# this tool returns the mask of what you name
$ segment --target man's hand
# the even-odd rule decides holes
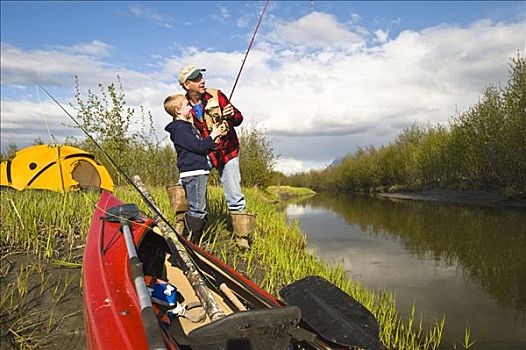
[[[230,104],[229,104],[225,106],[222,113],[224,118],[231,118],[234,114],[234,109],[232,105]]]

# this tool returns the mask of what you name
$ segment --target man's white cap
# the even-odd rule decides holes
[[[186,66],[188,67],[184,67],[180,70],[179,77],[179,82],[182,86],[187,80],[196,78],[201,72],[206,71],[206,69],[198,68],[194,66]]]

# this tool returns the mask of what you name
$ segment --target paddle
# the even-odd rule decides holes
[[[131,275],[134,282],[141,309],[141,316],[149,350],[165,350],[167,349],[160,330],[156,315],[153,309],[149,293],[146,286],[142,269],[142,264],[139,260],[130,227],[132,222],[138,218],[140,213],[139,208],[134,204],[125,204],[114,207],[108,209],[105,219],[110,222],[120,222],[123,236],[124,234],[126,248],[128,253]]]
[[[343,346],[348,347],[357,346],[364,349],[383,349],[378,339],[378,325],[376,319],[369,311],[353,298],[331,283],[319,276],[310,276],[284,287],[279,293],[288,304],[299,306],[302,312],[302,327],[313,332],[322,340],[328,343],[336,344],[339,348]],[[213,259],[208,261],[234,281],[240,283],[245,291],[244,298],[248,297],[263,307],[271,307],[277,305],[272,300],[268,300],[223,265]],[[188,242],[183,242],[187,250],[191,255],[199,255],[199,249]],[[315,345],[310,337],[302,333],[295,339],[299,340],[303,339],[308,341],[311,346]],[[209,271],[206,264],[195,256],[195,261],[199,268]],[[215,278],[220,278],[220,274],[212,273]]]
[[[319,276],[308,276],[282,288],[279,293],[288,305],[297,305],[301,310],[302,322],[324,340],[344,347],[356,347],[369,350],[384,349],[379,340],[379,327],[376,319],[366,308],[349,295],[330,282]]]

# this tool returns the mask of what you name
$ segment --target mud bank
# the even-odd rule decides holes
[[[443,189],[434,189],[415,192],[380,193],[377,194],[378,197],[393,199],[430,201],[455,204],[484,206],[514,208],[526,210],[526,199],[511,199],[507,198],[501,193],[497,191],[462,191]]]

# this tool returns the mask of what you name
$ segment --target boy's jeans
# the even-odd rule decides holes
[[[246,203],[244,195],[241,189],[241,178],[239,166],[239,160],[237,156],[227,162],[224,166],[218,169],[222,184],[227,204],[229,211],[243,211],[246,207]]]
[[[205,219],[207,212],[206,210],[207,188],[208,175],[196,175],[187,177],[181,179],[181,182],[185,190],[189,207],[188,214],[194,217],[201,219]]]

